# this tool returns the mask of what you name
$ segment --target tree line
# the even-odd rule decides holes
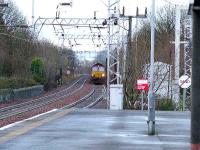
[[[139,21],[140,25],[138,31],[134,33],[133,37],[129,43],[128,47],[126,67],[126,77],[124,81],[125,90],[124,91],[125,94],[124,99],[125,99],[124,106],[126,108],[134,108],[135,105],[140,98],[140,92],[136,90],[135,86],[138,79],[144,78],[148,78],[148,71],[145,70],[145,65],[149,66],[150,61],[151,31],[150,18],[148,15],[147,19],[141,20]],[[155,36],[155,62],[161,62],[170,66],[166,73],[172,75],[172,81],[174,76],[175,45],[173,43],[175,40],[175,7],[170,5],[166,5],[157,11],[156,15]],[[184,22],[187,16],[187,11],[182,9],[181,16],[181,39],[179,40],[184,40],[184,29],[185,27]],[[184,47],[185,46],[181,45],[181,58],[180,69],[181,67],[180,73],[183,73],[184,59]],[[160,72],[155,72],[154,75],[155,81],[160,82],[160,84],[164,81],[159,78]],[[163,71],[164,67],[160,66],[159,70]],[[171,96],[169,96],[165,99],[171,99]],[[159,84],[158,86],[154,88],[159,88]],[[156,92],[159,89],[155,89]],[[122,53],[124,51],[122,48]],[[171,87],[171,82],[170,85]]]
[[[0,84],[0,88],[9,88],[9,84],[12,88],[13,87],[12,83],[16,83],[16,86],[26,86],[36,84],[47,84],[52,83],[56,84],[55,77],[59,75],[59,70],[61,67],[60,61],[62,56],[63,60],[63,66],[64,70],[68,68],[74,68],[76,65],[76,57],[74,52],[69,49],[65,49],[61,52],[59,52],[60,47],[45,39],[42,40],[38,38],[36,34],[32,28],[23,28],[27,24],[27,20],[22,14],[17,7],[15,3],[14,4],[11,0],[8,2],[10,7],[0,8],[0,80],[4,80],[4,83],[4,84]],[[5,80],[9,80],[6,84]]]

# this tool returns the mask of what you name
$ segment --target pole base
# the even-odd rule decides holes
[[[149,121],[151,120],[147,121],[148,127],[148,135],[155,135],[155,121]]]
[[[200,150],[200,144],[191,144],[191,150]]]

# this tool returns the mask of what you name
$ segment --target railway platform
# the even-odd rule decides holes
[[[128,110],[114,111],[99,109],[62,109],[60,110],[56,110],[51,112],[25,121],[17,124],[15,126],[7,128],[1,128],[0,133],[0,149],[3,150],[190,150],[190,112],[172,112],[160,111],[156,112],[156,136],[147,136],[147,111],[132,111]]]

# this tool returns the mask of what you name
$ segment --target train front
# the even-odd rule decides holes
[[[91,81],[96,84],[105,84],[106,78],[106,71],[104,65],[99,63],[94,64],[91,68]]]

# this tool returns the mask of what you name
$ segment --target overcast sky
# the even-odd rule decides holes
[[[97,15],[100,17],[105,17],[103,16],[107,15],[107,8],[105,4],[107,3],[107,0],[73,0],[73,4],[71,8],[69,7],[65,7],[66,11],[65,11],[64,15],[70,17],[93,17],[93,12],[96,11],[97,11]],[[35,17],[37,18],[38,16],[45,17],[51,17],[55,16],[56,12],[56,7],[59,2],[68,2],[71,0],[34,0],[35,2]],[[144,7],[148,7],[149,6],[151,2],[148,0],[140,0],[140,2],[135,0],[122,0],[121,5],[121,6],[125,6],[128,14],[132,14],[132,16],[135,12],[135,8],[140,5],[140,9],[144,9]],[[29,20],[31,17],[32,11],[32,0],[15,0],[17,5],[24,15],[28,17]]]
[[[93,17],[94,11],[97,11],[97,17],[107,17],[107,9],[106,5],[108,0],[72,0],[72,7],[65,7],[62,12],[61,17],[69,17],[73,18],[78,17],[84,17],[86,18]],[[34,0],[35,2],[35,10],[34,8],[35,14],[35,18],[36,20],[39,16],[42,17],[55,17],[56,15],[56,8],[59,2],[70,2],[70,0]],[[125,6],[126,10],[126,15],[135,15],[137,5],[139,8],[141,13],[143,13],[146,6],[147,8],[148,6],[148,10],[150,10],[151,2],[151,0],[121,0],[121,6]],[[22,12],[24,16],[26,16],[29,21],[29,24],[31,24],[32,8],[32,0],[14,0],[19,8]],[[169,1],[173,4],[176,2],[183,5],[187,5],[188,0],[156,0],[156,3],[157,7],[161,6],[165,4]],[[50,35],[51,34],[47,35],[50,36]]]
[[[107,15],[107,11],[106,13],[107,8],[105,5],[107,2],[107,0],[72,0],[73,4],[71,8],[70,7],[66,8],[65,16],[66,15],[73,17],[93,17],[93,12],[98,10],[97,15],[102,16]],[[51,17],[55,16],[56,8],[57,4],[61,2],[70,2],[70,0],[34,0],[35,2],[35,13],[36,19],[38,16],[45,17]],[[121,6],[125,6],[128,14],[135,14],[135,9],[138,5],[141,10],[145,8],[146,7],[150,7],[151,5],[151,0],[121,0]],[[14,0],[19,8],[23,13],[29,20],[31,18],[32,10],[32,0]],[[156,0],[157,7],[164,4],[168,1],[174,3],[176,2],[180,4],[188,4],[186,3],[190,0]]]

